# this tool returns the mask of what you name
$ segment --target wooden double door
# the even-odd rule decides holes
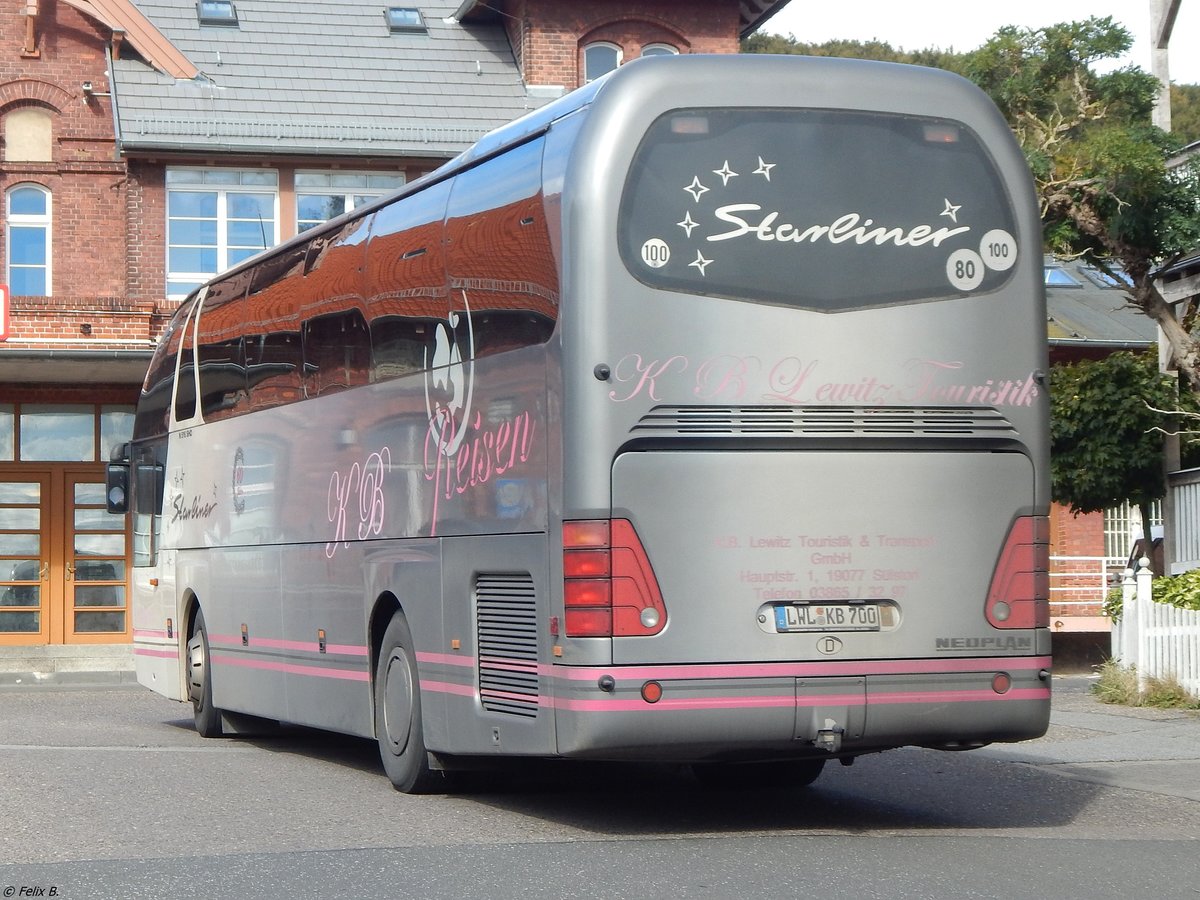
[[[110,515],[105,510],[104,465],[91,464],[0,465],[0,645],[95,643],[121,643],[129,640],[131,626],[128,603],[129,546],[126,517]]]

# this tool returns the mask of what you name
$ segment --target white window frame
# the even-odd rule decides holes
[[[342,196],[345,200],[344,212],[348,212],[357,207],[389,194],[403,186],[407,182],[406,173],[391,171],[367,171],[317,170],[296,170],[294,187],[296,214],[294,226],[297,234],[328,220],[318,220],[301,217],[300,208],[301,196]],[[302,185],[302,180],[316,178],[329,179],[329,184],[325,186],[312,184]],[[393,184],[384,186],[372,185],[370,180],[382,178],[399,179]],[[352,184],[356,180],[362,184]]]
[[[165,289],[169,299],[183,299],[190,291],[172,289],[172,281],[202,284],[242,259],[230,260],[231,253],[249,249],[241,245],[231,246],[229,238],[229,197],[236,194],[269,194],[272,198],[272,230],[267,247],[273,246],[280,241],[280,205],[279,172],[273,169],[239,169],[192,167],[167,168],[165,215],[166,221],[166,280]],[[174,271],[171,267],[171,248],[210,247],[206,244],[171,244],[171,195],[175,193],[216,194],[216,270],[212,272]],[[202,221],[209,217],[175,216],[180,221]]]
[[[680,52],[678,48],[670,44],[658,42],[649,44],[642,47],[641,52],[641,56],[676,55]]]
[[[623,62],[623,48],[613,42],[600,41],[586,44],[582,49],[582,55],[584,83],[588,83],[621,66]],[[589,53],[594,50],[604,50],[613,51],[615,55],[615,63],[611,68],[589,78],[589,68],[588,61]]]
[[[14,268],[21,269],[44,268],[45,276],[45,292],[37,296],[52,297],[52,269],[53,193],[47,188],[34,182],[23,182],[11,186],[5,193],[5,253],[6,267],[5,280],[8,285],[13,285],[12,272]],[[12,260],[11,236],[13,227],[34,228],[41,228],[44,235],[44,250],[45,266],[13,265]],[[14,214],[11,210],[12,197],[16,192],[25,189],[31,189],[44,195],[46,212],[42,214]]]

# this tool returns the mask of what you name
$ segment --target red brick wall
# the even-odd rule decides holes
[[[1055,503],[1051,509],[1051,554],[1059,556],[1091,556],[1098,557],[1104,555],[1104,529],[1102,513],[1095,513],[1075,515],[1066,507]]]
[[[1097,558],[1104,556],[1104,513],[1074,514],[1065,505],[1053,504],[1050,515],[1051,591],[1050,613],[1053,621],[1073,617],[1102,615],[1102,606],[1107,587],[1100,578],[1102,564]]]
[[[663,43],[675,46],[682,53],[738,53],[739,9],[735,0],[712,0],[703,3],[692,0],[597,0],[591,3],[565,3],[560,0],[511,0],[506,6],[508,35],[527,85],[559,85],[571,90],[583,82],[581,51],[585,44],[602,41],[620,45],[625,61],[637,58],[646,44]]]
[[[131,298],[146,301],[158,300],[166,296],[166,230],[165,167],[160,163],[150,163],[135,159],[129,162],[130,181],[126,197],[126,214],[129,221],[135,223],[130,235],[125,263],[128,291]]]
[[[89,80],[96,92],[108,92],[104,51],[109,36],[97,24],[65,3],[42,2],[37,28],[37,56],[24,53],[26,22],[22,3],[6,2],[0,9],[0,118],[23,106],[44,109],[51,117],[52,162],[0,161],[0,192],[25,181],[40,185],[52,191],[52,294],[68,296],[122,296],[125,292],[124,258],[126,237],[124,164],[116,160],[111,107],[108,97],[93,97],[85,103],[81,84]]]
[[[127,342],[139,348],[156,336],[161,324],[153,305],[130,303],[128,288],[129,230],[127,165],[117,158],[110,97],[94,95],[109,93],[104,49],[111,38],[107,30],[65,3],[42,0],[35,28],[36,53],[29,53],[25,47],[27,21],[22,3],[7,2],[0,6],[0,122],[15,109],[36,108],[48,114],[51,125],[51,161],[36,162],[0,159],[0,194],[18,183],[34,183],[51,191],[51,297],[14,297],[9,347],[19,347],[24,339],[53,340],[57,349],[87,348],[101,342]],[[86,98],[81,85],[91,81],[93,96]],[[161,296],[161,287],[145,296]]]

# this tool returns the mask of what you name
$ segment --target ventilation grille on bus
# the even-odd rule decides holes
[[[643,416],[630,431],[636,436],[770,436],[812,438],[862,437],[922,438],[959,437],[1015,439],[1018,433],[1005,417],[994,408],[934,407],[823,407],[761,406],[739,407],[695,406],[658,406]]]
[[[538,670],[536,599],[532,577],[527,574],[482,574],[477,576],[475,586],[477,617],[477,643],[479,654],[479,687],[482,705],[486,710],[532,718],[538,713],[540,688]]]

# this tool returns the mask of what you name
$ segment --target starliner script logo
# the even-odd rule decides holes
[[[728,159],[712,171],[694,174],[691,181],[681,186],[686,208],[683,217],[676,224],[690,245],[695,239],[704,241],[687,266],[704,279],[722,267],[720,255],[713,245],[750,240],[783,248],[822,244],[907,248],[940,247],[943,243],[971,232],[973,227],[958,220],[964,205],[944,197],[931,204],[930,215],[935,221],[910,224],[877,221],[867,210],[848,210],[817,221],[794,221],[790,213],[752,202],[722,203],[711,209],[712,227],[705,229],[692,213],[704,220],[704,208],[716,198],[737,190],[737,178],[761,179],[768,184],[779,165],[757,156],[756,163],[735,168]],[[945,261],[945,277],[957,291],[973,291],[981,285],[987,270],[1006,271],[1016,262],[1017,249],[1014,237],[1003,229],[991,229],[981,237],[978,249],[962,248],[951,251]],[[670,262],[672,254],[672,236],[656,236],[644,242],[641,249],[642,262],[650,268],[662,268]]]

